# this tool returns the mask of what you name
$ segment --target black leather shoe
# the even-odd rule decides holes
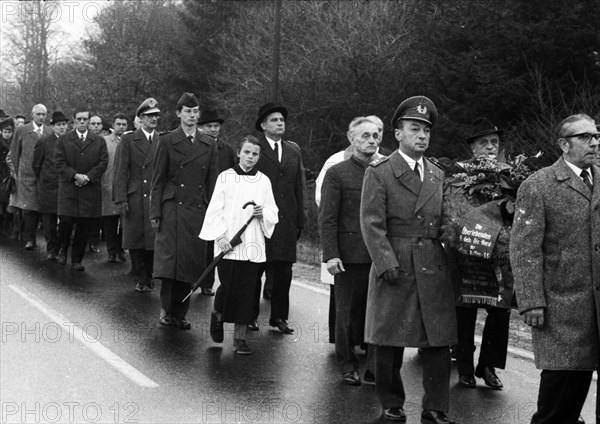
[[[177,319],[176,322],[177,329],[178,328],[182,330],[190,330],[191,328],[191,324],[184,318],[180,319]]]
[[[497,376],[493,367],[480,367],[478,366],[475,371],[475,377],[482,378],[487,386],[496,390],[500,390],[503,388],[503,384]]]
[[[117,259],[118,257],[119,261],[123,262],[127,261],[126,255],[124,251],[122,251],[117,254]]]
[[[272,296],[272,290],[270,289],[266,289],[266,287],[263,291],[263,299],[267,300],[271,300]]]
[[[369,385],[375,386],[375,377],[372,371],[368,370],[365,370],[363,377],[363,380],[364,384]]]
[[[72,263],[71,268],[75,271],[79,271],[81,272],[85,270],[85,267],[80,263]]]
[[[448,419],[445,413],[438,411],[426,411],[428,410],[422,412],[421,423],[424,424],[456,424],[455,422]]]
[[[222,343],[224,339],[224,335],[223,324],[219,319],[215,312],[211,312],[210,331],[210,335],[212,340],[216,343]]]
[[[580,415],[577,422],[579,424],[585,424],[585,421],[584,420]]]
[[[205,288],[201,288],[201,294],[203,295],[210,296],[214,296],[215,294],[212,288],[206,287]]]
[[[259,326],[257,321],[255,319],[252,323],[248,325],[248,330],[253,331],[259,331]]]
[[[155,283],[153,279],[149,279],[149,280],[145,282],[145,286],[146,290],[153,291],[155,287]]]
[[[144,282],[142,281],[138,282],[137,282],[135,287],[135,291],[140,293],[144,293],[146,290],[146,286]]]
[[[57,260],[59,264],[64,265],[67,263],[66,251],[60,250],[57,256]]]
[[[459,385],[468,388],[474,388],[476,387],[476,383],[475,379],[473,375],[460,375],[459,378]]]
[[[35,244],[33,241],[28,241],[25,246],[25,250],[34,250]]]
[[[351,371],[343,374],[342,382],[344,385],[359,386],[361,385],[361,381],[359,376],[357,372],[355,371]]]
[[[279,319],[270,320],[270,326],[279,328],[279,331],[285,334],[291,334],[295,331],[293,329],[289,327],[285,319],[277,318]]]
[[[159,324],[162,326],[170,328],[174,328],[177,324],[176,320],[175,320],[169,315],[164,315],[159,318]]]
[[[385,419],[391,421],[402,422],[406,422],[407,419],[404,410],[401,408],[386,408],[388,409],[384,409],[384,413],[383,414]]]
[[[88,249],[90,253],[95,253],[93,254],[100,253],[100,251],[97,247],[96,245],[89,245],[89,249]]]

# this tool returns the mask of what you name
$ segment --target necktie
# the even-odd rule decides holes
[[[582,170],[580,174],[580,176],[582,177],[584,184],[591,190],[589,191],[593,191],[593,187],[589,174],[587,170]]]
[[[151,133],[148,137],[148,140],[151,145],[152,143],[152,137]]]
[[[192,137],[191,135],[187,137],[191,144],[192,142],[193,144],[193,135]]]
[[[274,149],[273,148],[276,157],[279,162],[279,153],[278,142],[275,142]]]
[[[421,177],[419,169],[419,164],[417,161],[415,164],[414,171],[418,177],[420,181]]]
[[[85,143],[85,139],[83,133],[80,137],[80,143],[83,145]]]
[[[35,131],[39,138],[40,136],[41,138],[42,132],[42,131],[41,127],[39,127],[35,130],[37,131]]]

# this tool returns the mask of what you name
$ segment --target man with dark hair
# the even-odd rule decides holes
[[[600,168],[596,163],[600,137],[594,122],[587,114],[571,115],[558,125],[558,144],[563,154],[554,164],[539,171],[523,182],[518,191],[510,243],[510,259],[515,280],[519,309],[527,325],[531,326],[536,367],[542,369],[536,410],[531,419],[531,424],[552,423],[576,423],[588,393],[593,371],[597,371],[600,358],[600,216]]]
[[[400,148],[386,158],[372,162],[366,172],[362,189],[361,210],[361,228],[364,240],[373,262],[370,272],[366,314],[365,341],[374,346],[376,390],[387,420],[406,422],[406,415],[403,408],[406,398],[400,372],[405,347],[422,348],[422,355],[424,396],[422,402],[421,424],[451,424],[446,415],[449,410],[450,346],[456,342],[456,320],[451,281],[443,248],[439,240],[439,229],[442,206],[443,171],[423,156],[429,145],[430,134],[438,115],[434,103],[424,95],[405,99],[396,110],[391,122]]]
[[[159,137],[156,131],[160,114],[157,101],[153,98],[148,98],[139,105],[136,111],[136,119],[140,119],[141,127],[132,132],[124,133],[116,151],[113,188],[113,197],[121,213],[123,227],[122,248],[128,249],[131,262],[131,273],[136,279],[135,291],[143,293],[154,288],[153,276],[155,232],[150,223],[150,191],[152,174],[154,169],[154,159]],[[120,125],[116,123],[123,118],[115,118],[115,129]]]
[[[55,146],[55,160],[59,178],[58,199],[58,214],[60,218],[59,229],[59,243],[61,249],[58,256],[59,263],[65,264],[73,227],[76,225],[71,254],[72,269],[78,271],[84,271],[85,267],[81,263],[85,253],[85,249],[92,221],[101,217],[102,205],[101,178],[106,169],[108,161],[108,155],[105,140],[88,130],[89,111],[82,109],[77,109],[74,114],[75,129],[59,137]]]
[[[220,137],[221,126],[224,121],[215,110],[209,110],[201,112],[198,122],[198,128],[207,135],[214,139],[217,145],[218,165],[218,172],[220,173],[228,169],[233,168],[236,162],[236,154],[233,147]],[[204,281],[201,290],[202,294],[210,296],[214,295],[213,287],[215,278],[214,270]],[[207,258],[208,264],[213,260],[214,241],[207,241]]]
[[[284,106],[268,103],[260,108],[254,129],[262,133],[259,139],[261,143],[261,156],[255,168],[270,179],[279,212],[279,221],[271,238],[266,242],[267,256],[266,270],[267,278],[273,281],[271,304],[270,326],[276,327],[284,334],[293,334],[293,329],[289,327],[287,321],[289,313],[289,294],[292,278],[292,266],[296,259],[296,243],[304,226],[305,190],[304,170],[300,148],[296,143],[283,139],[288,111]]]
[[[53,130],[44,124],[47,112],[46,107],[42,104],[36,104],[32,109],[32,122],[16,129],[13,137],[7,162],[15,177],[17,189],[11,205],[22,210],[23,230],[22,236],[26,250],[33,250],[36,244],[36,232],[38,224],[37,199],[37,184],[35,175],[32,165],[34,147],[39,139],[53,135]]]
[[[32,166],[36,176],[38,187],[37,195],[38,212],[41,216],[46,244],[47,260],[56,260],[59,252],[59,248],[57,228],[58,222],[57,208],[58,196],[58,176],[54,156],[54,150],[57,139],[67,132],[67,125],[68,119],[61,111],[57,111],[52,114],[50,123],[55,134],[40,139],[36,144],[34,149]]]
[[[152,177],[150,215],[152,225],[156,232],[154,267],[154,277],[161,279],[161,311],[159,323],[167,327],[175,327],[186,330],[192,328],[186,317],[189,306],[189,298],[182,302],[206,267],[206,242],[198,238],[218,174],[216,145],[209,137],[198,130],[199,103],[195,95],[184,92],[177,104],[177,115],[180,120],[180,127],[161,137],[157,149]]]
[[[21,126],[25,125],[26,118],[24,115],[18,114],[15,117],[15,125],[17,128]]]
[[[126,131],[128,123],[127,117],[122,113],[116,113],[113,120],[115,131],[103,137],[107,145],[108,159],[108,164],[106,172],[102,175],[102,230],[106,244],[108,256],[108,261],[113,263],[117,261],[117,257],[122,261],[126,260],[122,246],[122,232],[119,228],[120,214],[120,208],[113,200],[113,189],[115,154],[124,132]]]

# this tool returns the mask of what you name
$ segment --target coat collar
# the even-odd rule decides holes
[[[267,158],[271,161],[278,167],[282,165],[279,161],[277,156],[276,156],[274,151],[271,147],[270,144],[263,133],[259,138],[261,145],[261,155]],[[282,163],[284,158],[284,144],[282,139],[281,147],[282,145]]]
[[[438,172],[436,171],[437,167],[424,157],[423,159],[424,169],[423,183],[410,167],[404,158],[395,150],[389,157],[389,161],[395,176],[399,179],[400,183],[406,187],[417,196],[417,201],[415,205],[415,212],[421,209],[426,203],[436,192],[439,188],[442,180]]]
[[[556,179],[559,183],[563,183],[589,200],[592,201],[592,194],[583,182],[566,163],[563,157],[561,157],[552,166]],[[594,195],[598,191],[597,182],[594,186]]]

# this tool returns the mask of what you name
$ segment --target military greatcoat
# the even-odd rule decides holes
[[[278,223],[271,238],[266,241],[267,261],[275,261],[296,262],[296,244],[298,232],[304,227],[305,211],[305,182],[300,147],[294,142],[281,140],[282,158],[280,163],[277,156],[263,134],[259,138],[261,145],[261,156],[255,167],[259,171],[266,175],[270,179],[276,203],[279,210]]]
[[[542,169],[525,181],[518,190],[515,216],[511,233],[510,256],[515,282],[520,313],[536,308],[545,308],[544,326],[531,328],[536,366],[541,369],[556,370],[596,370],[599,363],[600,333],[600,167],[593,166],[593,193],[587,188],[580,177],[561,158],[551,166]]]
[[[101,178],[106,169],[108,162],[108,156],[106,144],[103,138],[89,131],[83,145],[79,140],[77,131],[73,130],[59,137],[55,145],[55,161],[59,178],[58,201],[58,215],[86,218],[101,218],[102,206]],[[82,187],[76,187],[74,177],[76,173],[87,175],[90,179],[89,183]]]
[[[156,235],[154,254],[154,278],[167,278],[188,283],[195,283],[206,267],[206,242],[197,237],[202,227],[206,211],[218,176],[217,151],[216,144],[206,135],[197,130],[193,143],[187,139],[184,130],[180,127],[172,132],[160,137],[155,160],[151,186],[150,219],[160,219],[160,229]]]
[[[127,203],[129,211],[123,214],[123,235],[122,248],[127,249],[135,249],[154,250],[155,232],[150,223],[150,191],[152,174],[154,169],[154,157],[157,149],[159,137],[156,131],[151,144],[141,128],[131,133],[124,133],[116,150],[113,189],[113,198],[116,203]]]
[[[452,288],[445,253],[438,239],[442,201],[443,171],[424,158],[424,179],[423,183],[397,151],[386,158],[373,162],[366,172],[362,190],[361,211],[361,227],[364,240],[373,261],[370,274],[365,331],[365,341],[371,344],[400,347],[422,347],[447,346],[456,343],[456,319]],[[395,286],[381,279],[383,272],[399,266],[400,280]]]

